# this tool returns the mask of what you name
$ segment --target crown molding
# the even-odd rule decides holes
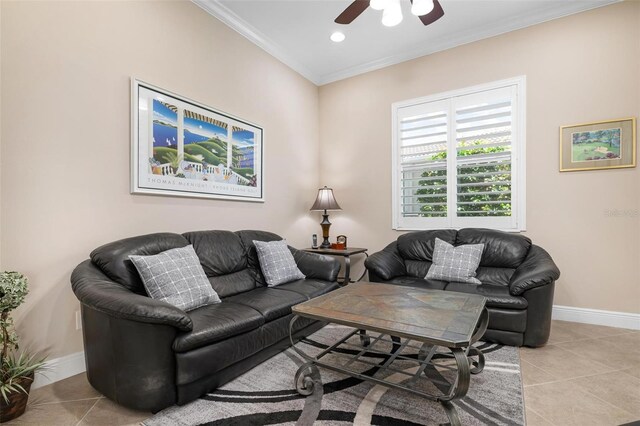
[[[258,46],[318,86],[327,84],[348,78],[456,47],[564,17],[620,2],[624,0],[606,0],[600,3],[590,3],[574,1],[569,1],[560,6],[543,10],[535,14],[528,13],[503,21],[483,25],[452,36],[450,35],[432,40],[426,45],[422,44],[399,53],[327,74],[320,74],[312,71],[270,39],[217,0],[191,0],[197,5]]]
[[[283,63],[315,84],[319,86],[320,76],[313,72],[291,55],[287,53],[265,35],[225,6],[220,3],[216,0],[193,0],[191,1],[216,18]]]

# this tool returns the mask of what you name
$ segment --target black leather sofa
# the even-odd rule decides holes
[[[508,345],[537,347],[545,344],[549,337],[555,281],[559,278],[560,272],[550,256],[544,249],[532,244],[531,240],[521,235],[486,229],[467,228],[458,230],[437,230],[413,232],[402,235],[381,251],[370,256],[365,262],[370,281],[448,291],[479,294],[487,297],[487,305],[490,316],[488,328],[483,339]],[[432,263],[434,244],[436,237],[455,246],[466,244],[485,244],[480,265],[476,272],[481,285],[424,279]]]
[[[252,240],[269,241],[282,239],[278,235],[260,231],[201,231],[183,234],[161,233],[128,238],[99,247],[73,271],[71,278],[72,288],[81,303],[84,345],[88,379],[93,387],[112,400],[127,407],[155,412],[175,404],[182,405],[224,384],[289,346],[289,326],[292,306],[337,288],[338,261],[330,257],[291,249],[298,266],[307,278],[271,288],[266,287]],[[206,306],[185,312],[167,303],[148,297],[137,272],[128,255],[151,255],[189,244],[193,245],[211,285],[221,298],[223,303]],[[325,325],[319,322],[299,320],[294,331],[297,338],[308,335]]]

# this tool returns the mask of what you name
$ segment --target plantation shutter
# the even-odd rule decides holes
[[[400,211],[405,223],[419,223],[421,218],[431,218],[435,223],[446,224],[448,208],[447,183],[447,158],[449,102],[445,101],[420,105],[413,107],[403,108],[399,117],[399,150],[398,154],[400,174]]]
[[[394,229],[413,229],[483,227],[510,230],[524,230],[524,221],[519,219],[524,199],[522,183],[524,164],[518,161],[524,145],[523,120],[524,97],[519,97],[520,89],[524,94],[524,80],[515,79],[455,92],[448,96],[444,94],[394,105],[393,173]]]
[[[458,97],[452,100],[455,117],[455,134],[451,135],[455,143],[455,165],[456,169],[455,192],[455,215],[454,224],[461,227],[481,224],[485,226],[509,228],[512,224],[513,194],[516,186],[512,178],[514,162],[512,144],[513,139],[515,90],[512,86]]]

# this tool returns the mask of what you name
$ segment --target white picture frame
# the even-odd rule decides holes
[[[131,84],[131,194],[140,194],[232,200],[256,202],[264,202],[263,143],[264,131],[261,126],[223,112],[132,77]]]

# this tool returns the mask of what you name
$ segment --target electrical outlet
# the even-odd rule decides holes
[[[81,313],[78,309],[75,313],[76,330],[80,330],[82,328]]]

